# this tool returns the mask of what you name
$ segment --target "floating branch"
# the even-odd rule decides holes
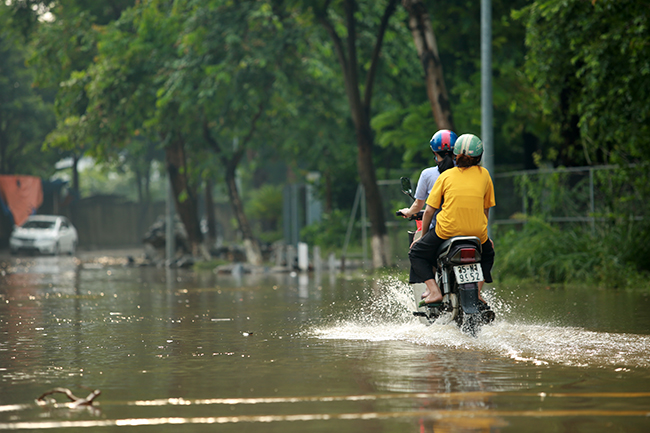
[[[76,397],[69,389],[65,388],[55,388],[51,390],[44,393],[36,399],[37,403],[41,404],[46,403],[45,397],[53,394],[60,393],[64,394],[71,400],[70,407],[74,408],[81,406],[91,406],[95,398],[101,394],[101,390],[95,390],[90,393],[87,397],[83,398]]]

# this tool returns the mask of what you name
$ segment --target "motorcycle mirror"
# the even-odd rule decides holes
[[[413,195],[412,194],[412,188],[410,180],[408,177],[400,177],[402,192],[406,195],[413,199],[414,199]]]

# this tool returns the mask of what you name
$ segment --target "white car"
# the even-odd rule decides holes
[[[15,226],[9,240],[11,253],[15,254],[21,251],[57,255],[65,252],[74,255],[78,241],[78,236],[77,231],[67,218],[62,216],[48,215],[31,215],[22,226]]]

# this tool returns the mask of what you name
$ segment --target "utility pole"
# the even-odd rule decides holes
[[[491,0],[481,0],[481,114],[481,137],[484,146],[483,165],[493,176],[494,143],[493,136],[493,118],[492,75],[492,27]],[[491,224],[489,223],[488,229],[489,235],[491,232]]]

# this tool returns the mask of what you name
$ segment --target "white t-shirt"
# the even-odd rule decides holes
[[[427,168],[422,171],[417,183],[416,190],[414,197],[417,199],[426,201],[433,186],[435,182],[438,178],[440,174],[438,167],[436,166]],[[435,222],[435,215],[430,225],[430,229],[433,229]]]
[[[414,197],[419,200],[423,200],[426,201],[433,186],[440,174],[437,166],[433,166],[423,170],[418,180]]]

